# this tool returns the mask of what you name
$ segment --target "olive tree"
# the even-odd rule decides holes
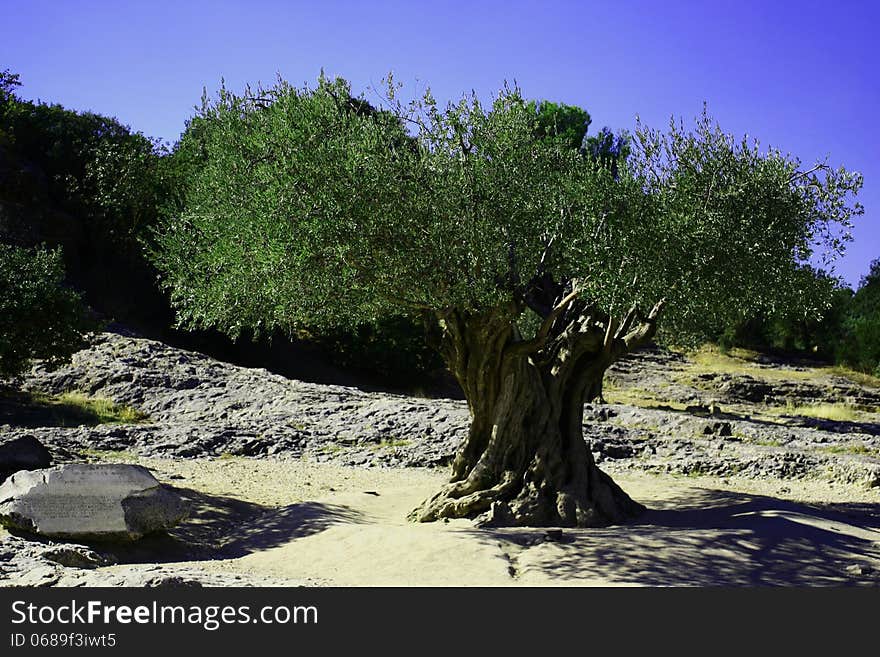
[[[626,156],[614,168],[559,139],[538,138],[549,129],[517,89],[505,88],[487,105],[472,94],[444,107],[428,94],[404,104],[390,83],[382,110],[371,109],[344,81],[322,79],[316,87],[295,88],[285,83],[237,95],[223,88],[198,114],[203,165],[189,185],[184,211],[161,230],[155,257],[183,326],[222,328],[234,335],[243,330],[347,325],[394,313],[416,313],[429,320],[436,345],[465,394],[472,419],[468,435],[454,458],[450,482],[410,514],[417,521],[464,516],[495,524],[593,526],[622,521],[643,509],[595,465],[582,431],[583,403],[597,393],[605,370],[618,359],[651,341],[661,324],[680,341],[697,337],[726,317],[794,305],[806,312],[820,312],[823,301],[803,286],[799,267],[820,247],[832,257],[842,251],[852,216],[861,210],[850,198],[862,182],[858,175],[823,165],[803,171],[798,160],[722,133],[704,113],[691,131],[673,123],[665,133],[638,125]]]

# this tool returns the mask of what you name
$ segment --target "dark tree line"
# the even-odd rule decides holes
[[[69,282],[79,289],[90,306],[106,316],[146,320],[163,309],[162,296],[155,288],[155,270],[149,264],[140,241],[168,204],[173,183],[165,162],[171,162],[159,144],[113,119],[89,112],[73,112],[59,105],[25,101],[14,95],[18,77],[6,71],[2,75],[0,98],[0,241],[28,249],[43,245],[60,249]]]
[[[861,372],[880,376],[880,259],[871,262],[868,274],[862,277],[855,291],[837,279],[832,278],[820,270],[806,269],[804,274],[821,280],[830,290],[827,306],[819,317],[803,317],[784,309],[772,316],[758,314],[720,328],[714,337],[721,346],[737,346],[816,358],[821,361],[842,365]]]

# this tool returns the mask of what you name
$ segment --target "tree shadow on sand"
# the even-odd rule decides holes
[[[763,496],[696,488],[691,494],[667,501],[662,508],[651,509],[634,523],[601,529],[565,530],[560,537],[544,529],[505,529],[475,530],[482,540],[499,543],[512,565],[512,571],[526,582],[529,572],[572,583],[586,580],[654,586],[825,586],[880,585],[880,504],[804,504]]]
[[[173,489],[191,504],[191,513],[188,519],[166,533],[148,536],[131,544],[93,546],[103,552],[112,554],[120,563],[168,562],[231,559],[282,545],[291,541],[321,532],[335,524],[360,522],[362,517],[360,513],[345,506],[313,502],[303,502],[277,508],[269,507],[231,497],[212,495],[191,489],[178,488]]]
[[[824,431],[835,433],[859,433],[873,435],[880,435],[880,423],[863,421],[849,420],[832,420],[805,416],[789,415],[782,415],[788,425],[815,428]]]
[[[842,434],[857,433],[872,435],[880,435],[880,423],[854,420],[832,420],[801,415],[789,414],[781,414],[773,418],[763,417],[743,411],[728,408],[714,413],[704,412],[691,409],[676,409],[662,402],[654,404],[647,404],[640,407],[647,410],[658,411],[713,421],[730,421],[745,422],[777,429],[787,427],[802,427],[818,429],[825,432]],[[767,408],[781,408],[777,405]]]

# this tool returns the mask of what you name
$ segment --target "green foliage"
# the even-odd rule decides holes
[[[347,329],[329,330],[317,336],[315,342],[324,347],[333,362],[345,368],[359,370],[400,386],[413,386],[419,384],[425,374],[443,369],[443,363],[438,354],[426,344],[424,326],[407,316],[393,316]]]
[[[64,274],[59,252],[41,250],[31,251],[0,244],[0,378],[14,377],[24,371],[32,359],[45,359],[50,367],[63,362],[83,345],[83,332],[97,328],[89,319],[78,295],[63,285]]]
[[[719,342],[728,346],[742,346],[760,349],[780,349],[791,352],[806,352],[863,373],[880,375],[880,259],[872,263],[868,274],[864,276],[856,293],[822,272],[806,268],[803,275],[814,280],[804,284],[804,289],[812,289],[818,284],[831,289],[830,294],[823,294],[821,298],[830,299],[819,320],[785,312],[773,317],[757,315],[726,329],[719,337]]]
[[[564,150],[575,150],[593,159],[607,169],[617,178],[620,164],[629,154],[629,137],[625,132],[617,136],[606,126],[597,134],[588,136],[587,132],[592,120],[588,112],[580,107],[544,101],[528,101],[527,109],[535,115],[533,134],[535,140],[547,146],[560,148]]]
[[[606,126],[597,135],[585,137],[583,147],[584,151],[599,162],[602,166],[610,170],[615,179],[619,176],[619,167],[627,157],[630,151],[630,137],[626,132],[616,135]]]
[[[852,290],[838,282],[834,282],[828,305],[820,318],[790,318],[775,323],[771,337],[773,344],[787,351],[804,351],[826,360],[835,360],[844,334],[844,323],[849,310],[853,294]]]
[[[818,289],[817,298],[827,300],[820,316],[805,315],[800,307],[778,306],[774,314],[760,312],[750,317],[744,317],[736,323],[721,328],[715,339],[723,348],[742,347],[760,350],[775,350],[790,353],[802,353],[828,361],[834,361],[843,340],[845,319],[848,313],[853,292],[825,272],[805,265],[801,271],[804,281],[801,286],[806,290]]]
[[[843,323],[843,334],[838,351],[838,361],[842,364],[860,371],[880,375],[880,260],[875,260],[871,264],[869,273],[861,281],[859,288],[853,296]]]
[[[0,103],[5,103],[14,97],[14,89],[20,85],[20,76],[12,72],[8,69],[4,69],[3,71],[0,71]]]
[[[125,316],[134,313],[161,315],[162,300],[154,285],[155,273],[147,264],[139,241],[168,203],[174,179],[163,165],[163,147],[114,119],[88,112],[74,112],[57,105],[24,101],[13,94],[18,77],[6,71],[0,79],[0,241],[32,247],[42,244],[62,247],[68,276],[96,309],[109,314]]]
[[[691,132],[673,123],[665,134],[640,125],[617,172],[573,148],[576,111],[549,112],[551,122],[515,89],[506,88],[486,107],[473,95],[442,108],[429,92],[413,103],[401,103],[389,82],[387,108],[367,111],[345,81],[321,79],[315,88],[295,88],[285,83],[237,95],[224,88],[194,118],[200,162],[187,182],[184,209],[161,229],[154,258],[185,327],[217,327],[237,336],[244,329],[351,327],[414,311],[484,313],[503,307],[513,314],[527,312],[522,301],[539,270],[580,290],[581,297],[615,317],[668,298],[664,324],[677,341],[697,340],[740,318],[784,308],[812,317],[825,308],[828,290],[803,275],[803,264],[821,247],[830,259],[841,254],[852,218],[862,210],[849,199],[862,186],[859,174],[822,167],[802,172],[798,160],[725,134],[704,114]]]
[[[630,160],[657,201],[658,234],[656,243],[664,252],[652,256],[659,268],[646,282],[662,282],[666,289],[656,289],[651,296],[665,294],[677,311],[664,318],[664,333],[682,341],[685,337],[698,338],[711,335],[719,327],[732,325],[754,316],[817,318],[827,308],[833,284],[804,265],[815,255],[828,263],[842,254],[853,218],[864,210],[850,199],[863,185],[860,174],[821,165],[801,172],[800,161],[773,149],[762,152],[757,143],[734,139],[714,125],[704,111],[692,134],[672,123],[666,135],[639,127]]]
[[[535,114],[535,125],[533,130],[534,138],[547,144],[575,150],[582,148],[591,120],[589,113],[578,107],[546,101],[529,101],[527,105],[527,110]]]
[[[167,193],[164,198],[164,203],[159,214],[164,217],[172,217],[181,213],[184,209],[189,184],[195,177],[197,173],[207,160],[206,144],[204,138],[207,127],[206,122],[197,117],[188,121],[185,130],[180,139],[174,146],[172,150],[161,159],[161,165],[163,173],[168,182],[166,186]]]
[[[91,234],[117,244],[133,237],[149,215],[155,204],[152,197],[158,145],[137,132],[133,133],[114,119],[87,112],[77,114],[58,105],[27,102],[12,98],[3,104],[0,114],[0,126],[12,138],[14,155],[20,160],[19,170],[22,177],[38,178],[33,183],[45,185],[46,200],[69,215],[80,218]],[[6,187],[3,200],[30,201],[27,196],[16,198],[16,189]]]

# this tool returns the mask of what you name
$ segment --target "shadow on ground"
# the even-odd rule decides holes
[[[25,428],[46,427],[57,427],[94,426],[102,423],[102,419],[95,411],[79,405],[52,400],[45,399],[27,392],[8,390],[0,390],[0,426],[5,424],[15,427]]]
[[[860,433],[872,435],[880,435],[880,424],[872,422],[849,420],[826,420],[828,419],[791,415],[783,415],[784,420],[790,425],[808,427],[836,433]]]
[[[690,496],[666,500],[662,508],[653,509],[629,525],[598,529],[564,530],[561,537],[551,537],[545,529],[490,529],[472,530],[480,540],[498,543],[511,562],[511,572],[526,582],[530,572],[575,584],[580,580],[603,580],[609,583],[657,586],[880,586],[880,504],[846,504],[806,505],[770,497],[696,488]]]
[[[94,544],[95,549],[111,554],[121,563],[167,562],[230,559],[282,545],[291,541],[321,532],[335,524],[361,522],[361,513],[344,506],[312,502],[304,502],[277,508],[269,507],[231,497],[211,495],[196,490],[179,488],[175,491],[189,501],[192,506],[192,513],[188,519],[167,533],[146,537],[132,544],[111,546]]]
[[[722,421],[726,420],[749,423],[778,429],[790,426],[813,428],[832,433],[859,433],[871,435],[880,435],[880,423],[866,421],[848,420],[830,420],[799,415],[785,414],[761,417],[761,416],[727,408],[713,413],[674,408],[661,400],[656,403],[646,403],[635,407],[651,411],[658,411],[695,418],[716,421]],[[614,401],[614,405],[627,406],[628,404]],[[779,407],[765,406],[766,409]],[[760,404],[755,407],[761,408]]]

